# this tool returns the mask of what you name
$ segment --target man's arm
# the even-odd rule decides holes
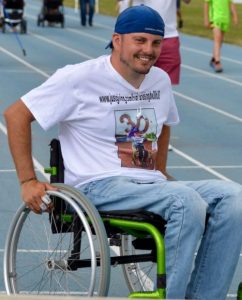
[[[35,173],[32,155],[31,127],[31,123],[34,121],[34,117],[26,106],[20,98],[19,100],[9,107],[4,113],[5,118],[7,127],[8,134],[8,138],[10,150],[14,161],[18,177],[20,182],[21,188],[21,194],[24,201],[28,207],[37,213],[41,212],[40,205],[42,202],[41,197],[45,195],[45,191],[49,189],[55,189],[47,183],[42,183],[38,181]]]
[[[160,171],[166,176],[168,180],[174,180],[174,178],[167,173],[166,169],[168,153],[168,150],[170,138],[170,127],[166,125],[163,125],[162,131],[160,137],[159,135],[158,144],[158,149],[155,168]]]

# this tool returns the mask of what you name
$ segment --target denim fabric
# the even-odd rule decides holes
[[[85,26],[86,24],[86,19],[87,11],[88,13],[88,19],[89,25],[91,25],[92,27],[93,22],[93,18],[95,7],[95,0],[79,0],[80,14],[81,20],[81,24]],[[87,10],[87,4],[88,5],[88,12]]]
[[[242,188],[239,184],[217,180],[189,181],[164,181],[152,183],[140,184],[131,178],[117,176],[93,182],[83,185],[79,189],[89,197],[98,210],[136,209],[141,208],[161,215],[168,222],[165,235],[166,255],[167,287],[167,299],[182,299],[186,297],[190,299],[213,300],[225,300],[239,257],[242,241],[242,237],[240,233],[242,226]],[[205,231],[205,221],[207,212],[209,216]],[[198,248],[198,253],[194,262],[193,257]]]

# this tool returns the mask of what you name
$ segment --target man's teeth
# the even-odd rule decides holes
[[[149,61],[151,59],[149,57],[139,56],[139,59],[145,61]]]

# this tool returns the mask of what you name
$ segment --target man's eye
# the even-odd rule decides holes
[[[136,42],[139,43],[143,43],[145,41],[142,39],[136,39]]]
[[[155,40],[154,45],[159,46],[161,43],[161,41],[156,41]]]

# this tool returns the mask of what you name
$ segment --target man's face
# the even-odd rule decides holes
[[[160,54],[161,49],[162,37],[156,35],[145,33],[133,33],[127,34],[119,35],[120,39],[119,48],[118,46],[119,53],[119,57],[122,68],[125,68],[127,71],[136,73],[137,74],[147,74],[152,66],[154,65]]]

